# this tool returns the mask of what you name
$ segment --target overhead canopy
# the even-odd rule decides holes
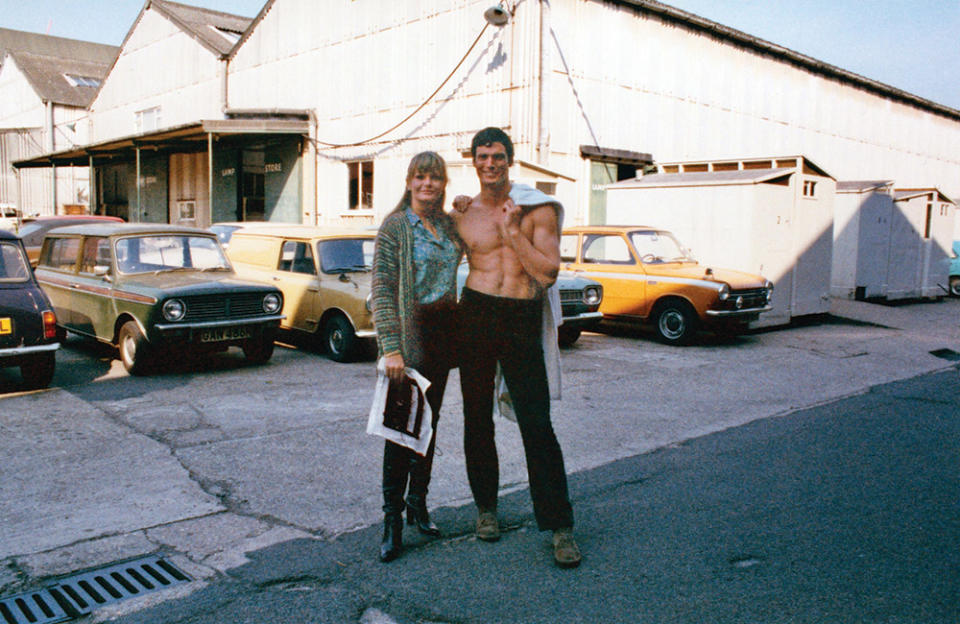
[[[305,119],[243,118],[231,119],[205,120],[153,132],[119,138],[66,150],[44,154],[14,162],[14,168],[44,168],[54,166],[84,166],[101,164],[113,160],[122,161],[132,159],[138,149],[173,151],[205,151],[209,136],[285,134],[290,135],[307,135],[309,131],[309,121]]]

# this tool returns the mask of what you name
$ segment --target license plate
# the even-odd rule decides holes
[[[252,335],[252,329],[246,326],[236,327],[212,328],[201,331],[200,336],[200,341],[205,343],[250,338]]]
[[[12,322],[10,317],[0,318],[0,335],[12,334]]]

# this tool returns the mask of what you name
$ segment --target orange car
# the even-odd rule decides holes
[[[701,326],[729,332],[741,331],[762,313],[770,310],[773,284],[761,276],[737,271],[704,267],[698,264],[670,232],[646,226],[582,226],[564,229],[561,242],[562,268],[580,273],[602,283],[604,295],[600,308],[605,320],[651,323],[660,339],[667,344],[688,344]]]

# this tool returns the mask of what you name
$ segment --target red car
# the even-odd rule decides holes
[[[36,268],[43,240],[47,232],[55,228],[64,226],[103,222],[120,222],[124,220],[118,217],[95,215],[59,215],[55,216],[41,216],[23,224],[20,228],[19,235],[26,249],[31,266]]]

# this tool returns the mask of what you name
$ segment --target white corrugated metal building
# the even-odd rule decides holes
[[[196,144],[181,151],[205,152],[205,167],[196,166],[195,176],[207,176],[212,221],[244,214],[244,201],[262,199],[261,218],[329,223],[343,221],[378,222],[400,196],[408,157],[424,149],[438,150],[452,165],[451,194],[477,190],[466,156],[472,134],[488,124],[506,128],[516,142],[520,177],[555,193],[567,208],[567,224],[606,221],[605,184],[633,177],[652,161],[686,161],[770,153],[803,154],[840,179],[894,179],[960,196],[960,112],[651,0],[507,0],[511,18],[504,27],[489,26],[482,16],[491,0],[424,0],[414,3],[379,0],[269,0],[235,45],[206,64],[187,48],[200,36],[178,22],[165,48],[145,19],[124,44],[121,57],[130,60],[130,71],[111,71],[93,108],[93,135],[100,145],[124,138],[168,151],[186,140],[173,130],[189,126]],[[130,132],[138,111],[159,121],[151,133]],[[177,13],[178,4],[149,0],[144,11]],[[139,87],[144,72],[158,73],[161,91]],[[236,177],[261,175],[262,195]],[[167,219],[177,217],[175,201],[167,195]],[[188,76],[196,83],[169,83],[167,76]],[[216,89],[213,66],[225,71]]]
[[[733,160],[659,163],[657,173],[615,183],[607,187],[607,222],[611,224],[640,223],[672,231],[703,265],[741,270],[762,275],[775,284],[771,311],[764,314],[754,326],[786,324],[795,316],[826,313],[829,309],[833,212],[835,180],[814,162],[802,156]]]
[[[18,206],[25,215],[62,213],[65,205],[87,205],[89,192],[87,166],[53,170],[24,171],[19,174],[11,167],[13,162],[41,154],[65,149],[88,142],[86,109],[107,69],[118,51],[117,47],[0,28],[0,158],[0,204]]]

